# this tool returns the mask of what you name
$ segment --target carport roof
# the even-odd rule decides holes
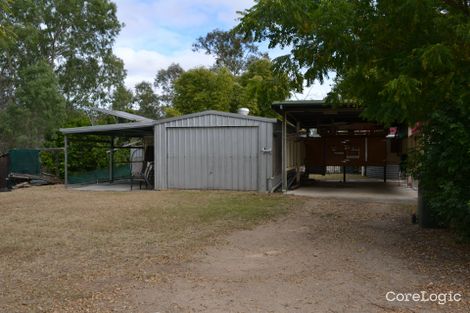
[[[362,112],[362,109],[353,107],[346,107],[334,108],[333,106],[326,104],[324,100],[305,100],[301,101],[292,101],[274,102],[272,105],[273,110],[282,115],[285,113],[289,122],[293,124],[300,123],[301,127],[310,128],[317,128],[322,126],[338,124],[340,123],[345,124],[362,123],[367,122],[359,116]]]
[[[153,134],[153,126],[155,123],[155,121],[151,121],[147,122],[141,122],[123,123],[103,125],[88,126],[84,127],[68,128],[63,128],[59,130],[66,135],[82,134],[93,135],[111,136],[132,137],[140,137]]]
[[[140,137],[148,135],[153,135],[153,129],[154,125],[185,119],[201,116],[210,115],[218,115],[233,118],[254,120],[259,122],[276,123],[277,120],[272,118],[259,117],[255,116],[247,116],[235,113],[224,112],[211,110],[200,112],[175,117],[156,120],[151,120],[147,119],[146,121],[100,125],[70,128],[61,128],[60,131],[66,135],[73,135],[77,134],[90,135],[113,136],[128,137]]]

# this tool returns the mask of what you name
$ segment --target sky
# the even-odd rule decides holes
[[[185,70],[199,66],[211,66],[214,62],[214,58],[202,52],[192,52],[192,45],[198,37],[203,36],[215,29],[228,30],[237,24],[238,12],[249,8],[254,4],[253,0],[116,0],[118,19],[125,24],[116,41],[114,48],[115,54],[123,60],[127,71],[126,85],[131,88],[137,83],[143,81],[153,82],[155,76],[158,70],[166,68],[172,63],[179,63]],[[305,90],[303,94],[292,95],[292,99],[323,99],[330,89],[329,83],[322,85],[316,84],[312,87]],[[267,51],[272,59],[284,53],[277,49]]]

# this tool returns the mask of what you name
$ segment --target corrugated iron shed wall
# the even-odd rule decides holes
[[[236,114],[228,114],[210,111],[199,115],[183,117],[155,125],[155,189],[213,189],[269,191],[272,178],[272,160],[273,120],[267,119],[256,119]]]

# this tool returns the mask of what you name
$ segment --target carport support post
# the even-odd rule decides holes
[[[299,157],[296,157],[296,184],[300,184],[301,177],[300,168],[300,164],[298,163]],[[296,127],[296,135],[298,136],[299,133],[301,128],[300,122],[297,122]],[[300,156],[300,146],[297,152]]]
[[[383,173],[384,173],[383,176],[383,180],[385,184],[387,181],[387,165],[385,162]]]
[[[109,170],[109,178],[110,182],[113,182],[114,178],[114,141],[114,137],[115,136],[111,137],[110,148],[110,153]]]
[[[286,170],[287,164],[287,124],[286,111],[283,112],[282,131],[282,182],[282,192],[287,192],[287,168]]]
[[[68,140],[66,135],[64,135],[64,184],[66,188],[68,184]]]

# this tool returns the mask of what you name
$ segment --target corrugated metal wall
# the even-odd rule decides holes
[[[193,117],[183,118],[155,125],[155,181],[156,189],[219,189],[268,191],[269,180],[272,179],[272,123],[240,117],[210,114]]]
[[[372,178],[376,178],[383,179],[384,175],[384,167],[382,166],[367,166],[365,175],[368,177]],[[387,167],[387,171],[386,173],[387,179],[396,180],[400,179],[400,166],[398,165],[388,164]]]
[[[258,144],[257,127],[187,127],[183,128],[167,128],[168,158],[168,188],[199,189],[253,190],[257,190]]]

